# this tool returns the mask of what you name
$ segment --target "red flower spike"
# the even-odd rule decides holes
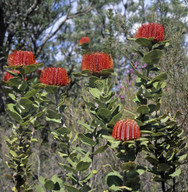
[[[140,130],[138,125],[135,120],[127,119],[128,120],[122,119],[124,120],[119,120],[115,125],[113,129],[112,136],[114,139],[119,140],[134,140],[140,138],[141,135]]]
[[[67,76],[67,73],[65,69],[64,68],[60,68],[48,67],[50,68],[46,68],[42,70],[40,78],[40,82],[44,84],[53,85],[58,85],[63,86],[68,84],[69,82],[70,84],[70,80]]]
[[[3,77],[3,81],[8,81],[10,79],[14,78],[14,76],[12,76],[7,70],[5,73],[4,71]],[[15,70],[13,71],[10,72],[21,74],[20,73],[20,72]]]
[[[94,74],[95,73],[99,73],[103,70],[109,69],[113,69],[113,60],[108,54],[104,53],[100,52],[102,53],[95,53],[87,54],[83,55],[82,64],[82,70],[88,70],[92,73]]]
[[[37,63],[32,52],[28,51],[14,51],[13,53],[9,54],[8,59],[8,65],[11,66],[24,66],[31,65]]]
[[[153,37],[154,39],[154,41],[164,41],[165,38],[164,29],[162,25],[157,23],[150,23],[146,24],[143,24],[138,30],[135,35],[136,40],[138,38],[148,38]]]
[[[88,37],[82,37],[80,40],[80,45],[87,44],[91,43],[90,42],[90,38]]]

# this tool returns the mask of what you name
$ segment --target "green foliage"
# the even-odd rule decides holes
[[[166,85],[165,81],[167,78],[167,72],[159,73],[159,68],[153,65],[158,63],[162,56],[162,52],[161,50],[168,46],[168,41],[159,43],[152,46],[150,40],[139,39],[135,41],[140,45],[148,48],[149,52],[144,53],[140,54],[143,61],[147,63],[147,76],[143,76],[143,75],[137,72],[135,73],[138,75],[137,84],[138,88],[136,102],[138,104],[137,113],[138,113],[137,120],[141,127],[143,134],[149,134],[148,140],[149,142],[144,146],[144,150],[147,154],[145,158],[152,166],[148,171],[154,174],[154,181],[162,183],[162,191],[176,191],[176,182],[175,178],[181,174],[181,168],[178,167],[183,163],[178,158],[179,155],[185,153],[181,150],[185,150],[183,142],[186,139],[181,136],[182,132],[181,128],[170,114],[166,114],[160,115],[160,111],[161,99],[163,93],[162,90]],[[172,184],[171,188],[167,187]]]

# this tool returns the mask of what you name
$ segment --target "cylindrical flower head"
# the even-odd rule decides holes
[[[13,76],[7,71],[3,73],[3,81],[9,81],[7,80],[11,79],[15,77]],[[10,72],[17,73],[19,74],[21,72],[15,70]]]
[[[154,41],[164,41],[165,38],[164,29],[162,25],[157,23],[147,23],[149,24],[144,24],[139,28],[138,29],[135,35],[136,40],[138,38],[148,38],[153,37],[154,39]]]
[[[80,45],[87,44],[91,43],[90,42],[90,38],[88,37],[82,37],[80,40]]]
[[[42,70],[40,78],[40,82],[44,84],[53,85],[58,85],[62,86],[67,85],[70,81],[71,80],[67,77],[67,73],[65,69],[64,68],[60,68],[50,67],[48,68],[46,68]]]
[[[119,120],[115,125],[113,129],[112,136],[114,139],[119,140],[134,140],[140,138],[141,135],[140,130],[138,125],[135,120],[127,119],[128,120],[122,119],[124,120]]]
[[[13,53],[9,54],[8,59],[8,65],[11,66],[24,66],[31,65],[37,63],[32,52],[30,51],[14,51]]]
[[[94,74],[95,73],[99,73],[103,70],[109,69],[113,69],[113,60],[108,54],[104,53],[100,52],[102,53],[95,53],[87,54],[83,55],[82,64],[82,71],[87,70],[91,71],[90,72]]]

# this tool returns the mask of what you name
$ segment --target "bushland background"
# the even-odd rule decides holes
[[[79,41],[81,37],[86,36],[90,37],[93,50],[101,51],[101,45],[106,39],[109,33],[109,24],[113,34],[113,41],[111,45],[113,51],[114,67],[116,75],[113,88],[122,106],[123,118],[131,117],[127,110],[135,112],[135,105],[133,101],[135,94],[135,78],[131,68],[130,61],[134,62],[139,68],[139,59],[133,51],[135,45],[126,38],[134,37],[135,30],[143,23],[148,22],[158,22],[164,26],[166,39],[171,39],[171,44],[166,50],[160,63],[162,70],[168,72],[168,79],[167,86],[163,98],[162,111],[168,111],[172,114],[179,113],[177,120],[187,135],[188,131],[188,57],[187,53],[188,49],[188,2],[185,0],[154,0],[152,1],[144,0],[60,0],[0,0],[0,76],[2,77],[4,70],[3,66],[7,64],[7,57],[11,50],[28,50],[33,52],[39,62],[43,63],[47,66],[60,66],[66,68],[70,77],[73,72],[80,72],[82,58],[79,45]],[[48,178],[55,174],[60,174],[63,170],[59,167],[58,163],[60,159],[57,153],[58,149],[58,145],[53,139],[51,133],[54,124],[48,124],[42,119],[43,128],[36,131],[35,136],[40,141],[33,146],[32,165],[34,183],[37,184],[40,176]],[[68,96],[66,102],[67,107],[64,114],[66,126],[75,131],[80,131],[81,128],[76,121],[84,119],[89,121],[90,117],[86,107],[82,101],[81,97],[84,93],[84,79],[77,80],[72,77],[72,81],[69,87]],[[11,128],[8,122],[12,119],[5,113],[4,106],[10,101],[0,87],[0,186],[2,192],[11,192],[11,183],[5,175],[10,173],[6,165],[6,159],[7,147],[5,141],[5,137],[11,133]],[[109,163],[118,169],[118,161],[113,153],[108,152],[101,154],[100,159],[94,160],[100,170],[96,179],[93,183],[99,191],[102,187],[97,183],[103,179],[106,170],[105,163]],[[157,184],[150,182],[151,177],[142,175],[142,191],[157,191]],[[187,177],[188,166],[185,164],[181,175],[179,179],[180,184],[179,191],[185,191],[188,183],[188,175]],[[108,9],[112,9],[113,13],[112,23],[110,26],[108,16]]]

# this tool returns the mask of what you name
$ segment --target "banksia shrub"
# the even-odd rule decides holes
[[[28,51],[14,51],[13,53],[9,54],[8,59],[8,65],[11,66],[25,66],[35,64],[37,63],[34,56],[32,52]]]
[[[115,125],[113,129],[112,135],[114,139],[119,140],[134,140],[140,138],[141,135],[139,126],[138,125],[136,121],[129,119],[122,119],[124,120],[119,120]]]
[[[164,33],[164,29],[162,25],[157,23],[147,23],[149,24],[144,24],[140,27],[138,29],[135,35],[135,37],[136,39],[141,38],[152,38],[150,37],[154,38],[154,41],[164,41],[165,37]]]
[[[58,85],[62,86],[67,85],[70,81],[71,80],[67,77],[67,73],[65,69],[64,68],[60,68],[50,67],[51,68],[46,68],[42,70],[40,78],[40,82],[44,84],[53,85]]]
[[[82,64],[82,71],[88,70],[90,73],[95,74],[99,74],[102,70],[113,69],[113,59],[108,54],[101,52],[102,53],[98,52],[97,53],[85,54],[83,55]]]

